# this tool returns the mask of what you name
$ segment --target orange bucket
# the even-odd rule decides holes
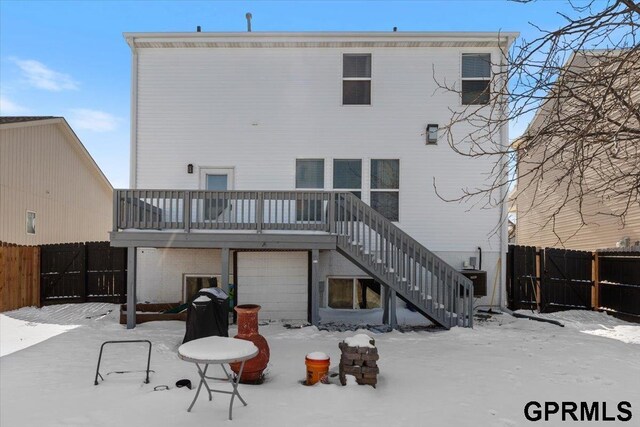
[[[329,356],[320,352],[314,352],[306,355],[305,360],[307,374],[306,375],[306,385],[313,385],[328,375],[330,360]]]

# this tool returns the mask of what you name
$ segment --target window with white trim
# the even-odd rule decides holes
[[[371,159],[371,179],[370,206],[391,221],[399,221],[399,159]]]
[[[324,188],[324,159],[296,159],[296,189],[320,189]]]
[[[362,192],[362,159],[334,159],[333,164],[333,188],[341,190],[349,191],[359,198],[361,198]]]
[[[32,211],[27,211],[26,214],[26,233],[29,234],[36,234],[36,213]]]
[[[381,291],[380,284],[369,278],[356,278],[351,277],[347,278],[328,278],[327,307],[335,309],[372,309],[381,307]]]
[[[491,61],[491,54],[487,53],[462,53],[462,105],[477,105],[488,104],[490,100]]]
[[[296,159],[296,189],[299,190],[311,189],[315,190],[324,188],[324,159]],[[322,214],[323,200],[298,200],[296,203],[296,217],[297,221],[322,221]]]
[[[343,54],[343,105],[371,105],[371,54]]]

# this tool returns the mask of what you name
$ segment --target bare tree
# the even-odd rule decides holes
[[[572,15],[562,15],[565,22],[561,28],[549,31],[536,26],[540,36],[532,40],[520,40],[499,58],[492,58],[492,74],[486,88],[489,94],[475,88],[476,99],[470,99],[468,89],[438,80],[439,89],[458,92],[467,105],[451,110],[451,120],[442,130],[449,144],[458,154],[474,158],[490,158],[494,164],[492,173],[483,184],[463,189],[462,193],[451,197],[438,193],[440,197],[449,201],[473,199],[487,207],[506,203],[509,196],[519,204],[518,212],[544,209],[547,216],[543,226],[555,227],[556,218],[565,210],[578,211],[582,226],[593,220],[582,214],[597,201],[606,201],[607,209],[598,213],[617,217],[623,224],[630,209],[640,209],[640,50],[637,33],[640,23],[640,4],[630,0],[611,0],[580,5],[572,4]],[[504,144],[500,135],[509,122],[527,120],[534,116],[528,128],[513,144]]]

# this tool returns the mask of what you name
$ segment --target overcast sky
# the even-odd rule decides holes
[[[129,119],[130,51],[122,36],[122,32],[167,31],[193,31],[200,24],[204,31],[244,31],[246,27],[245,12],[252,12],[253,31],[391,31],[394,26],[403,31],[519,31],[524,38],[531,39],[538,33],[529,22],[548,29],[557,28],[563,20],[556,12],[570,10],[567,1],[540,1],[528,4],[505,1],[443,1],[299,2],[133,1],[20,1],[0,0],[0,115],[50,115],[65,116],[115,188],[129,187]],[[527,123],[514,123],[512,127],[512,137],[521,131]]]

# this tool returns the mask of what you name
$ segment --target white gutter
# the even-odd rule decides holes
[[[501,208],[500,241],[500,281],[499,304],[499,308],[506,308],[507,299],[506,288],[506,256],[508,249],[508,204],[507,200],[508,194],[508,188],[502,185],[500,197],[503,202]],[[500,139],[501,147],[504,150],[510,146],[509,139],[509,128],[508,123],[503,123],[500,131],[501,135]],[[506,100],[503,90],[503,109],[501,113],[503,118],[507,117],[508,109],[508,96]],[[508,56],[510,47],[516,37],[507,36],[506,53]],[[503,156],[501,170],[507,170],[507,158]],[[504,70],[505,64],[505,56],[501,54],[501,70]],[[503,84],[508,85],[508,79]]]
[[[130,118],[131,122],[130,127],[130,177],[129,188],[133,189],[137,189],[137,119],[138,91],[138,53],[135,46],[135,39],[127,37],[127,42],[131,48],[132,54],[131,83],[131,90],[130,94],[131,100],[131,107]]]

